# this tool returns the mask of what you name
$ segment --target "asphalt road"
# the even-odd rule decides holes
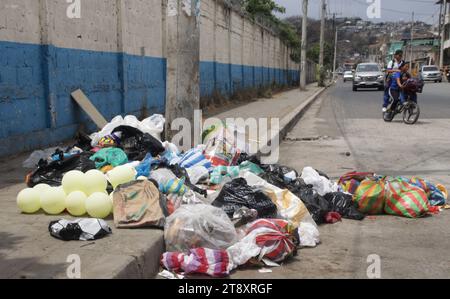
[[[383,93],[375,89],[360,89],[356,92],[352,92],[352,83],[348,82],[344,83],[340,81],[333,91],[336,103],[343,106],[344,114],[339,117],[358,119],[371,118],[380,118]],[[418,99],[421,110],[421,119],[435,119],[450,118],[450,84],[445,81],[441,83],[426,82],[423,93],[418,95]]]
[[[450,189],[450,83],[427,84],[424,93],[419,96],[419,103],[423,109],[422,117],[416,125],[410,126],[403,123],[399,117],[391,123],[385,123],[381,117],[382,92],[366,90],[353,92],[351,84],[339,82],[326,92],[312,106],[283,142],[280,151],[280,163],[291,166],[300,171],[306,166],[312,166],[323,171],[334,179],[351,170],[372,171],[386,175],[402,175],[409,176],[418,175],[437,183],[442,183]],[[251,269],[236,272],[232,278],[368,278],[367,272],[372,254],[380,257],[381,278],[450,278],[450,259],[447,252],[450,247],[450,210],[444,210],[438,215],[417,219],[409,219],[392,216],[371,216],[362,221],[344,220],[339,224],[319,226],[322,244],[313,249],[301,249],[298,256],[267,275]]]

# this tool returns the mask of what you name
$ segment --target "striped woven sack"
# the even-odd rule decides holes
[[[428,213],[430,209],[430,206],[426,192],[422,189],[403,180],[395,179],[387,183],[388,195],[384,209],[387,214],[407,217],[410,218],[415,218],[420,217]]]
[[[384,179],[376,180],[370,179],[366,179],[361,182],[359,186],[353,195],[353,201],[357,203],[358,210],[363,213],[373,215],[381,214],[383,213],[386,197],[385,183]]]
[[[267,258],[275,262],[281,262],[290,256],[295,254],[296,247],[291,238],[291,233],[292,227],[287,220],[276,219],[259,219],[247,225],[247,235],[254,235],[257,246],[261,247],[261,251],[259,259]]]
[[[364,180],[369,177],[372,177],[376,174],[369,172],[350,172],[340,177],[338,183],[344,192],[348,192],[349,193],[354,194],[360,183]]]

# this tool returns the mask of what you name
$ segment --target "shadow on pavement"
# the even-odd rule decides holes
[[[34,278],[53,278],[52,273],[64,273],[67,268],[67,264],[43,264],[38,262],[39,258],[35,257],[17,258],[10,258],[8,253],[13,252],[20,249],[22,243],[26,238],[22,236],[13,235],[7,232],[0,232],[0,279],[11,278],[21,279]],[[44,269],[48,276],[42,273],[35,273],[32,269]]]

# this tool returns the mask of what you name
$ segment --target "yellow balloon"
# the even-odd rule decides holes
[[[130,182],[134,180],[136,175],[136,170],[132,167],[128,165],[122,165],[124,166],[119,166],[115,168],[107,173],[107,176],[114,189],[119,185],[124,184]]]
[[[67,172],[63,177],[62,182],[62,184],[63,188],[66,194],[69,194],[75,191],[82,191],[86,193],[85,191],[86,187],[85,188],[86,182],[85,175],[83,172],[76,170]]]
[[[86,214],[86,208],[85,206],[87,198],[86,194],[81,191],[75,191],[71,193],[66,197],[66,207],[69,213],[74,216],[81,216],[85,214]]]
[[[38,191],[38,192],[42,192],[52,187],[47,184],[39,184],[35,186],[32,188]]]
[[[109,195],[103,193],[98,192],[93,194],[86,200],[86,210],[89,215],[94,218],[101,218],[101,219],[105,218],[109,215],[110,215],[112,208],[112,204]]]
[[[40,208],[41,207],[40,200],[40,193],[37,189],[28,188],[19,192],[17,196],[17,205],[20,210],[25,213],[31,214],[37,212]]]
[[[111,213],[115,212],[114,211],[114,191],[109,195],[112,205]]]
[[[48,214],[53,215],[57,215],[63,212],[65,208],[65,205],[66,195],[62,189],[57,187],[55,188],[50,188],[46,190],[41,194],[40,199],[41,206],[44,211]]]
[[[90,195],[96,192],[103,192],[106,190],[107,186],[107,181],[106,177],[101,171],[97,170],[89,170],[85,175],[85,190],[87,191],[87,195]]]

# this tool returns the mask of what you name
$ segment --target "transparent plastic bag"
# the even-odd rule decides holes
[[[192,205],[182,205],[170,216],[166,220],[164,232],[166,247],[166,251],[185,252],[189,252],[189,249],[203,247],[213,249],[226,249],[234,244],[238,241],[237,233],[232,223],[226,214],[221,209],[208,205],[198,204]]]

